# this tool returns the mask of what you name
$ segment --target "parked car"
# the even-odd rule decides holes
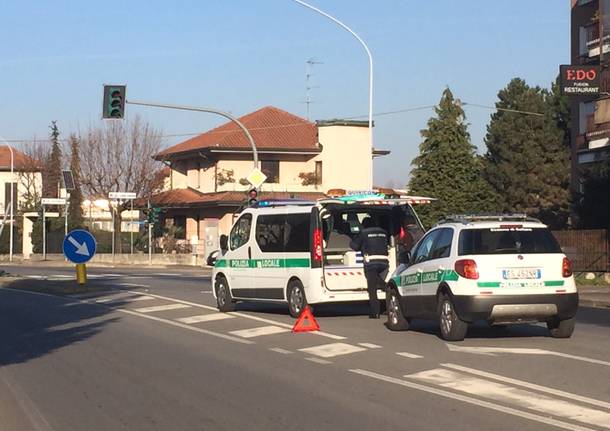
[[[472,216],[462,215],[448,217],[436,225],[418,241],[409,257],[409,264],[398,269],[390,281],[386,298],[388,313],[387,327],[392,330],[407,330],[411,319],[418,318],[439,320],[441,338],[451,341],[461,340],[465,337],[469,323],[484,320],[493,326],[527,322],[546,322],[551,337],[566,338],[573,334],[578,303],[578,296],[570,262],[547,227],[538,220],[522,215],[505,215]]]

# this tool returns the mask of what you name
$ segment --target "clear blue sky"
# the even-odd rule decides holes
[[[3,99],[0,105],[0,135],[6,139],[46,137],[50,121],[56,119],[65,137],[70,132],[100,121],[102,83],[127,83],[129,98],[214,107],[240,115],[270,104],[305,116],[305,62],[312,56],[325,63],[314,68],[312,119],[327,119],[368,113],[367,60],[363,49],[352,36],[321,16],[289,0],[244,0],[87,2],[62,0],[51,2],[24,0],[17,2],[4,1],[0,9],[2,17],[0,71]],[[376,112],[435,104],[446,85],[465,102],[493,105],[498,91],[517,75],[533,85],[548,86],[558,73],[558,64],[569,63],[569,0],[377,0],[313,0],[309,1],[347,23],[370,45],[375,65],[375,91],[374,108]],[[432,110],[425,110],[376,118],[375,147],[392,150],[392,155],[375,161],[375,181],[381,185],[403,185],[407,180],[420,139],[419,130],[425,127]],[[159,110],[128,106],[128,116],[138,113],[168,134],[203,132],[223,121],[212,115]],[[483,151],[483,139],[491,111],[471,107],[466,109],[473,141]],[[176,143],[176,139],[166,139],[167,145]]]

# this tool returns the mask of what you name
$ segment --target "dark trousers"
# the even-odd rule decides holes
[[[381,263],[374,263],[365,265],[364,271],[367,282],[367,289],[369,297],[369,310],[370,314],[380,314],[380,303],[378,299],[377,292],[378,289],[386,290],[386,282],[382,276],[388,269],[388,265]]]

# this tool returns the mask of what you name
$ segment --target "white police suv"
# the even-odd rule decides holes
[[[522,215],[461,215],[448,217],[437,224],[420,239],[412,249],[408,264],[398,267],[390,280],[386,297],[388,316],[388,328],[392,330],[407,330],[412,318],[438,319],[442,338],[451,341],[464,340],[469,323],[482,320],[494,325],[529,322],[546,322],[551,337],[568,338],[573,333],[578,302],[578,296],[570,262],[547,227],[538,220]]]

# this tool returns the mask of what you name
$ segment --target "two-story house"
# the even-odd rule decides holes
[[[364,121],[333,120],[314,123],[274,107],[266,107],[238,118],[253,136],[259,157],[259,167],[268,178],[260,190],[259,199],[274,198],[287,198],[318,199],[329,189],[372,190],[372,160],[375,155],[388,155],[388,151],[374,151],[370,144],[368,123]],[[242,130],[234,122],[229,122],[160,152],[155,158],[171,168],[167,190],[152,197],[151,203],[164,209],[164,216],[180,228],[184,240],[197,247],[198,254],[204,254],[218,248],[218,238],[221,233],[228,233],[236,212],[245,204],[247,190],[251,187],[245,179],[253,168],[253,154],[250,144]]]

